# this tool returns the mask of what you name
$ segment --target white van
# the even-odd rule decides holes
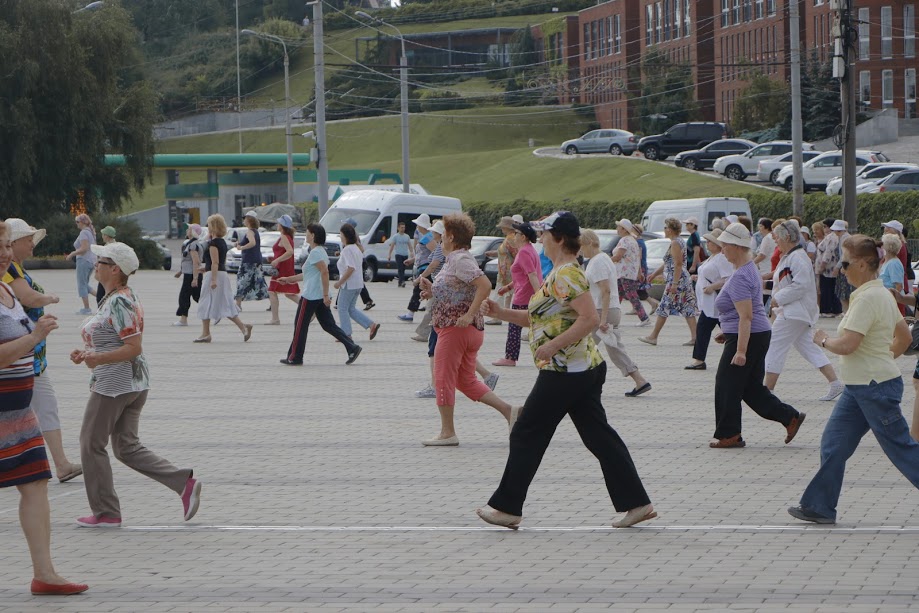
[[[397,268],[395,260],[388,260],[389,246],[385,242],[397,231],[398,223],[406,223],[406,233],[411,237],[416,229],[412,221],[425,212],[433,221],[448,214],[461,211],[461,202],[457,198],[377,190],[371,189],[352,191],[342,194],[319,221],[327,233],[327,248],[330,258],[330,270],[334,272],[341,241],[338,233],[345,220],[353,220],[365,250],[365,280],[374,280],[397,277]]]
[[[664,220],[670,217],[676,217],[682,221],[692,216],[698,218],[700,225],[699,230],[703,233],[710,229],[712,221],[716,218],[722,218],[728,215],[744,215],[752,219],[750,206],[747,200],[743,198],[718,197],[720,198],[701,198],[674,200],[663,200],[653,202],[643,214],[641,223],[645,231],[664,235]]]

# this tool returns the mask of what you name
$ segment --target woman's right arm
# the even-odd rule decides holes
[[[237,247],[240,251],[244,251],[252,248],[256,246],[254,231],[248,228],[246,235],[247,241],[245,245],[241,245],[237,242]]]
[[[488,299],[482,303],[487,306],[487,310],[486,314],[496,319],[516,324],[521,327],[529,327],[530,325],[528,310],[514,310],[502,307],[494,300]]]
[[[751,332],[753,312],[752,304],[752,300],[742,300],[733,303],[739,316],[739,321],[737,347],[735,354],[731,362],[732,365],[743,366],[746,364],[746,354],[749,342]]]
[[[49,315],[45,315],[38,320],[33,326],[32,332],[17,339],[1,344],[0,345],[0,368],[6,368],[25,355],[30,351],[50,334],[50,332],[58,328],[57,319],[53,316]]]
[[[613,262],[617,263],[621,261],[625,253],[625,247],[617,247],[613,253],[611,257]]]
[[[23,306],[27,308],[41,308],[51,304],[55,304],[59,302],[59,298],[55,295],[51,294],[43,294],[34,290],[23,278],[14,278],[10,284],[16,297]]]
[[[294,252],[290,241],[282,239],[282,246],[285,252],[277,258],[272,261],[272,266],[277,269],[277,264],[281,263],[287,260],[292,258]]]

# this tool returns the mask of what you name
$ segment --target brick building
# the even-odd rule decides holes
[[[569,15],[561,18],[561,28],[554,25],[540,24],[531,28],[540,62],[545,62],[549,67],[549,76],[541,86],[545,88],[547,95],[556,95],[560,104],[568,104],[579,101],[580,53],[579,19],[577,15]]]

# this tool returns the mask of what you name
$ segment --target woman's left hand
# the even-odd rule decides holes
[[[744,366],[746,363],[746,357],[745,353],[738,352],[735,353],[730,365],[739,366]]]
[[[551,341],[540,346],[535,353],[534,356],[537,362],[549,362],[553,356],[557,353],[557,348],[556,350],[553,343]]]
[[[339,282],[335,282],[337,283],[333,284],[333,288],[337,290],[340,289],[341,285],[341,283]]]
[[[83,361],[91,370],[97,366],[101,363],[99,354],[91,351],[83,352]]]
[[[814,333],[813,340],[815,344],[823,346],[823,342],[829,337],[826,331],[822,330],[823,329],[819,329]]]
[[[456,324],[457,327],[463,328],[468,327],[473,321],[475,315],[467,313],[457,319]]]
[[[605,322],[601,324],[600,324],[598,329],[602,332],[604,333],[608,332],[610,328],[610,324]]]

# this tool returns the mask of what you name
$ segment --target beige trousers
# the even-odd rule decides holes
[[[148,394],[148,390],[111,397],[91,392],[84,416],[80,438],[81,460],[84,473],[84,481],[90,508],[95,516],[121,517],[119,500],[115,491],[111,466],[106,448],[110,438],[115,458],[136,471],[159,482],[180,495],[192,473],[191,469],[179,469],[143,446],[138,437],[140,415]]]
[[[612,307],[608,309],[607,322],[610,327],[610,333],[614,335],[616,340],[616,344],[612,345],[602,342],[606,347],[609,358],[625,377],[638,370],[638,367],[625,352],[625,347],[621,340],[621,333],[619,329],[619,324],[621,320],[621,309]],[[595,342],[600,344],[601,340],[595,332],[593,336]],[[597,308],[598,314],[602,316],[602,310]]]

